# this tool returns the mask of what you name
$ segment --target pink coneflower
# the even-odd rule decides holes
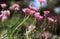
[[[28,30],[32,31],[33,30],[36,28],[34,25],[30,25],[28,28]]]
[[[46,38],[47,36],[47,35],[43,33],[43,34],[38,35],[42,38]]]
[[[2,4],[0,4],[2,8],[6,8],[8,6],[4,3]]]
[[[51,12],[47,10],[42,12],[44,12],[44,14],[49,14]]]
[[[56,23],[58,20],[57,18],[59,18],[55,16],[51,16],[51,18],[53,18]]]
[[[28,10],[31,10],[28,8],[23,8],[22,11],[25,12]]]
[[[18,4],[14,4],[10,7],[11,11],[12,9],[19,10],[19,6],[20,7]]]
[[[34,15],[34,17],[39,17],[40,15],[40,13],[39,12],[35,12]]]
[[[38,19],[42,19],[44,17],[42,16],[41,16],[39,12],[35,12],[34,15],[35,18]]]
[[[2,16],[4,15],[0,14],[0,18],[2,18]]]
[[[34,15],[32,14],[36,11],[30,10],[29,8],[25,8],[21,10],[29,15]]]
[[[43,19],[43,16],[40,15],[39,19]]]
[[[36,11],[38,9],[35,7],[33,7],[30,3],[29,8]]]
[[[3,10],[5,11],[1,11],[1,14],[5,16],[10,16],[10,11],[8,10]]]
[[[54,16],[50,16],[55,20],[59,17]]]
[[[54,22],[54,19],[49,17],[48,16],[48,20],[52,22]]]
[[[3,16],[1,20],[3,22],[7,20],[7,16]]]
[[[46,0],[39,0],[37,1],[41,3],[46,2]]]

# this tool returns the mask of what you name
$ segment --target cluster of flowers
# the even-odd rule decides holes
[[[29,8],[24,8],[24,9],[22,9],[23,12],[28,14],[28,15],[34,16],[36,19],[42,19],[43,18],[43,16],[41,16],[40,13],[35,11],[37,9],[31,6]],[[29,8],[31,8],[30,10]],[[32,10],[31,10],[32,9]]]
[[[43,32],[45,33],[40,33],[39,36],[41,38],[47,38],[49,33],[50,32]],[[30,25],[28,28],[29,31],[33,31],[36,27],[34,25]]]
[[[8,16],[10,16],[10,12],[11,9],[12,11],[12,9],[19,10],[19,5],[17,4],[12,4],[12,7],[11,5],[9,9],[10,9],[10,10],[4,10],[2,10],[0,15],[0,19],[3,23],[6,19],[7,21]],[[4,4],[0,4],[1,8],[3,9],[7,7],[7,4],[3,3]]]
[[[41,20],[39,19],[43,19],[43,15],[42,17],[39,12],[36,12],[37,9],[35,7],[29,6],[29,8],[26,8],[22,9],[23,12],[28,14],[29,15],[36,17],[34,18]],[[50,17],[49,17],[48,16],[48,20],[52,22],[56,21],[52,18]],[[50,13],[51,12],[47,10],[42,12],[44,12],[44,14],[46,14],[46,15]]]
[[[30,4],[29,7],[30,8],[23,8],[22,11],[27,14],[32,16],[39,20],[43,19],[43,15],[42,17],[39,12],[38,13],[36,8],[31,6]],[[3,23],[6,19],[7,21],[8,16],[10,16],[10,11],[8,10],[2,10],[0,15],[0,19]],[[13,4],[8,8],[11,10],[19,10],[20,6],[17,4]],[[28,28],[29,31],[31,31],[35,29],[36,27],[34,25],[30,25]],[[6,8],[7,6],[7,4],[3,3],[5,4],[0,4],[0,5],[2,8]],[[56,20],[50,17],[48,17],[48,20],[52,22],[56,22],[54,21]],[[39,35],[41,36],[39,37],[43,37],[44,38],[48,36],[44,33]],[[51,12],[47,10],[45,11],[43,11],[45,15],[49,14]],[[38,1],[42,2],[40,0]],[[43,0],[43,2],[44,2],[44,1]]]
[[[23,8],[22,11],[27,14],[33,16],[37,19],[39,19],[37,20],[43,19],[43,15],[42,17],[39,12],[35,11],[37,10],[35,7],[29,6],[29,8]],[[34,25],[30,25],[28,28],[29,31],[31,31],[35,29],[36,27]],[[48,34],[47,33],[44,33],[39,35],[41,38],[47,38]],[[48,19],[48,21],[52,22],[56,22],[56,20],[51,17],[46,18]],[[45,15],[47,15],[51,12],[47,10],[45,11],[43,11]]]

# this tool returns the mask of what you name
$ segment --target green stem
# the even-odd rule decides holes
[[[53,22],[52,30],[54,30],[55,22]]]
[[[29,30],[28,32],[26,28],[26,34],[25,32],[26,38],[27,39],[31,39],[29,36],[30,32]]]
[[[57,22],[54,22],[53,27],[53,28],[56,34],[56,30]]]
[[[34,18],[34,20],[32,24],[35,25],[36,23],[36,18]]]
[[[57,24],[57,21],[55,24],[55,32],[56,34],[56,30],[57,26],[56,28]]]
[[[23,23],[30,17],[28,16],[16,27],[12,33],[12,36],[14,32],[20,27],[21,28]]]
[[[45,15],[45,20],[44,18],[43,26],[46,27],[47,17],[47,15]]]
[[[50,21],[48,21],[48,23],[46,27],[45,28],[45,29],[49,27]]]
[[[42,25],[41,26],[41,30],[43,30],[42,33],[44,31],[46,26],[47,20],[47,16],[46,14]]]

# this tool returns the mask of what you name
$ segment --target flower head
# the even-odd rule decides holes
[[[1,15],[8,16],[10,15],[10,11],[8,10],[5,10],[0,12],[3,14]]]
[[[8,6],[4,3],[2,4],[0,4],[2,8],[6,8]]]
[[[34,18],[35,16],[36,18],[40,16],[40,13],[39,12],[35,12],[34,14]]]
[[[59,17],[53,16],[50,17],[54,19],[54,22],[57,22],[59,20],[57,18]]]
[[[30,29],[30,31],[35,29],[36,27],[34,25],[30,25],[28,28],[29,31]]]
[[[19,10],[19,6],[20,7],[18,4],[14,4],[10,7],[11,11],[12,9]]]
[[[38,8],[31,6],[33,5],[29,5],[29,8],[36,11],[37,9]]]
[[[3,16],[1,20],[3,22],[7,20],[7,16]]]
[[[25,8],[21,10],[29,15],[34,15],[32,14],[36,11],[30,10],[29,8]]]
[[[37,1],[39,0],[29,0],[31,1],[29,5],[29,8],[33,10],[37,10],[41,7],[40,2]]]
[[[54,22],[54,19],[49,17],[48,16],[48,20],[52,22]]]
[[[35,18],[38,19],[42,19],[44,17],[42,16],[41,16],[39,12],[35,12],[34,15]]]
[[[47,10],[42,12],[44,12],[44,14],[49,14],[51,12]]]
[[[38,0],[38,2],[43,3],[41,2],[46,2],[46,0]]]
[[[44,33],[42,34],[40,34],[41,39],[42,38],[46,38],[48,36]]]
[[[1,19],[3,16],[4,15],[0,14],[0,21]]]

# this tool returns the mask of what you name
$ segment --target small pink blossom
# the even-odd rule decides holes
[[[21,10],[26,13],[30,13],[30,9],[29,8],[25,8]]]
[[[36,17],[40,16],[40,13],[39,12],[35,12],[34,15]]]
[[[46,2],[46,0],[38,0],[38,2],[43,3],[41,2]]]
[[[54,16],[49,16],[51,17],[55,20],[57,20],[58,17]]]
[[[34,25],[30,25],[28,28],[28,30],[34,30],[36,27]]]
[[[2,4],[0,4],[2,8],[6,8],[8,6],[4,3]]]
[[[21,10],[29,15],[34,15],[32,14],[36,11],[30,10],[29,8],[25,8]]]
[[[43,16],[38,17],[41,19],[43,19]]]
[[[32,15],[33,15],[35,11],[31,10],[30,9],[30,13],[27,14]]]
[[[42,38],[46,38],[47,36],[47,34],[43,33],[44,34],[40,34],[41,39]]]
[[[52,22],[54,22],[54,19],[49,17],[48,16],[48,20]]]
[[[59,20],[57,18],[59,17],[53,16],[49,16],[54,19],[54,22],[57,22]]]
[[[6,16],[10,16],[10,11],[8,10],[3,10],[5,11],[1,11],[2,15]]]
[[[11,11],[12,9],[19,10],[19,6],[20,7],[18,4],[14,4],[10,7]]]
[[[2,16],[4,15],[0,14],[0,18],[2,18]]]
[[[29,5],[29,8],[36,11],[37,9],[38,8],[31,6],[33,5]]]
[[[1,20],[3,22],[7,20],[7,16],[3,16]]]
[[[48,11],[44,11],[43,10],[44,14],[49,14],[51,12],[47,10]]]
[[[34,15],[35,18],[38,19],[42,19],[44,17],[42,16],[41,16],[39,12],[36,12]]]
[[[29,8],[23,8],[22,11],[25,12],[27,11],[25,10],[29,10]]]

